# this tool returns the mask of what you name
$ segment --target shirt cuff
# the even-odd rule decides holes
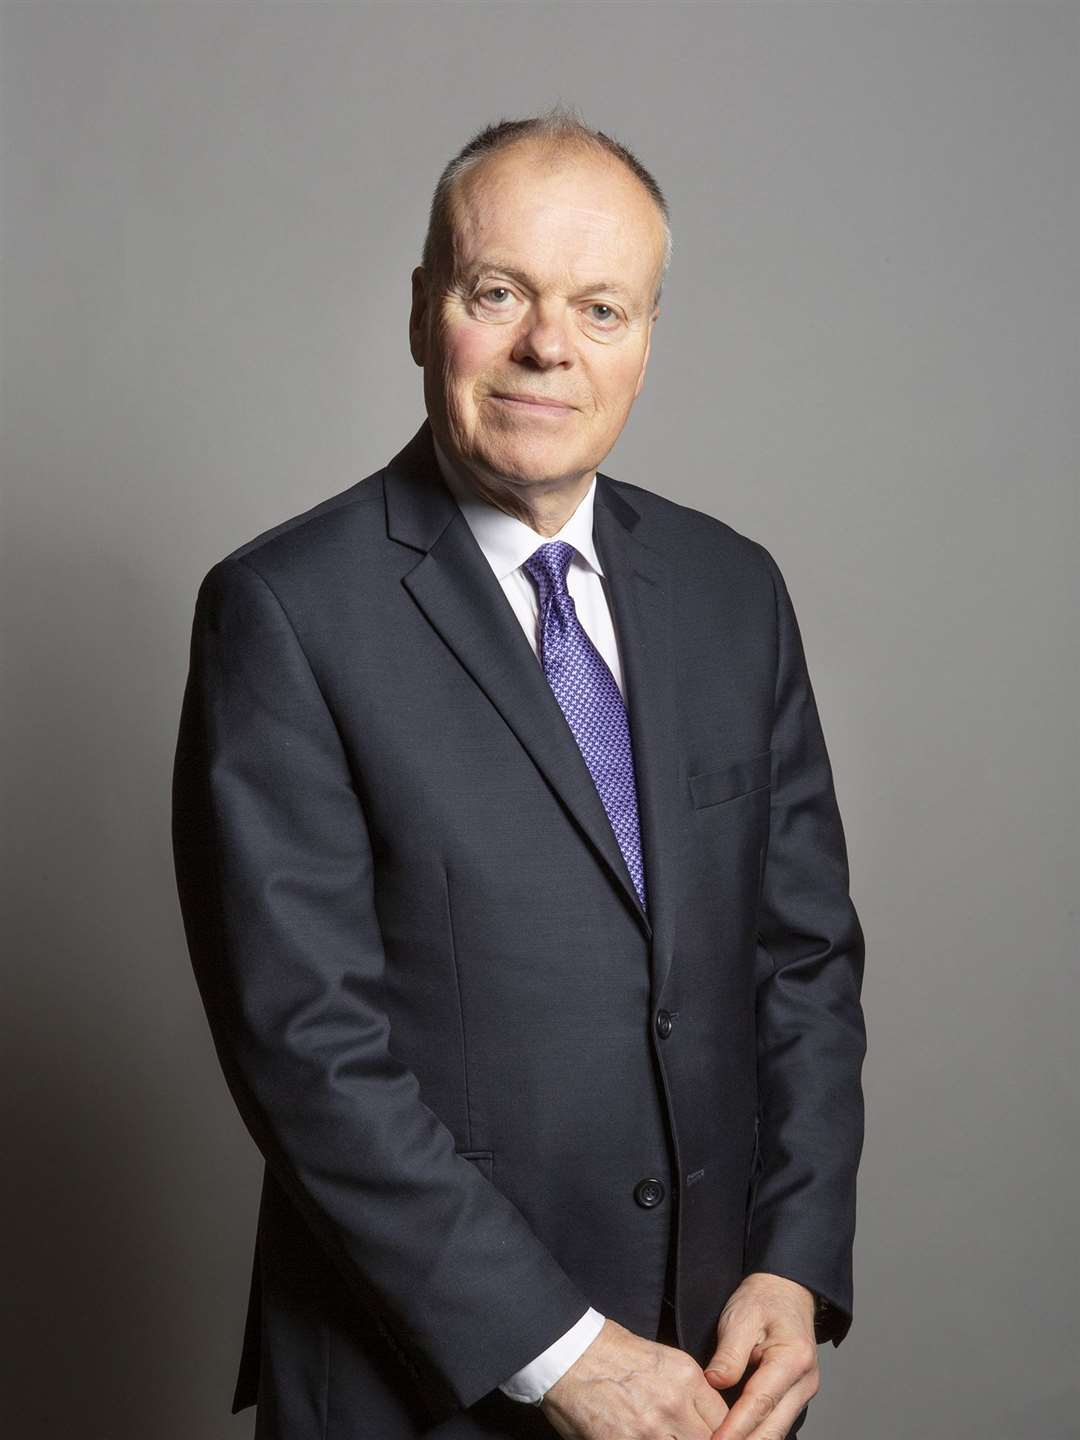
[[[606,1317],[591,1306],[580,1320],[535,1359],[518,1371],[498,1387],[508,1397],[519,1402],[539,1405],[547,1390],[561,1378],[601,1331]]]

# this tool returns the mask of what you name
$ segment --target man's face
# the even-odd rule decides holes
[[[410,342],[416,364],[423,366],[425,401],[433,430],[449,457],[480,477],[504,477],[528,488],[531,482],[565,482],[591,475],[613,446],[642,387],[656,312],[653,302],[663,260],[664,235],[659,212],[640,183],[615,159],[575,155],[546,164],[534,144],[524,143],[495,154],[463,177],[455,194],[454,252],[447,276],[430,282],[421,268],[414,270]]]

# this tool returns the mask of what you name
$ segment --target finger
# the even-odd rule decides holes
[[[708,1427],[711,1435],[722,1423],[729,1412],[729,1407],[721,1395],[710,1386],[702,1385],[696,1387],[692,1397],[693,1408]]]
[[[816,1355],[811,1358],[792,1353],[794,1347],[784,1347],[784,1353],[767,1356],[750,1377],[713,1440],[779,1440],[809,1397],[817,1391]]]
[[[791,1388],[769,1417],[763,1421],[750,1432],[748,1440],[785,1440],[798,1415],[817,1392],[817,1384],[806,1380]],[[722,1428],[715,1431],[710,1440],[727,1440]]]

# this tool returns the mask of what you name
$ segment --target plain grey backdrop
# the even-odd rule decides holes
[[[253,1411],[230,1417],[262,1164],[218,1072],[183,941],[169,843],[169,782],[196,585],[233,546],[380,467],[423,419],[420,377],[407,350],[409,284],[439,168],[478,127],[564,101],[638,151],[669,195],[676,244],[644,391],[605,471],[717,515],[769,547],[786,575],[799,614],[847,831],[854,897],[867,935],[867,1139],[860,1179],[854,1328],[841,1348],[821,1347],[824,1382],[803,1433],[814,1440],[1080,1437],[1077,1115],[1077,492],[1080,17],[1072,4],[493,4],[37,3],[3,9],[3,495],[5,1026],[2,1090],[5,1189],[6,1433],[106,1440],[220,1440],[251,1435]]]

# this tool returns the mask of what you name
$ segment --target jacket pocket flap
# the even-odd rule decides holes
[[[697,808],[717,804],[757,789],[769,786],[771,782],[771,749],[750,757],[732,760],[720,768],[688,776],[693,806]]]

